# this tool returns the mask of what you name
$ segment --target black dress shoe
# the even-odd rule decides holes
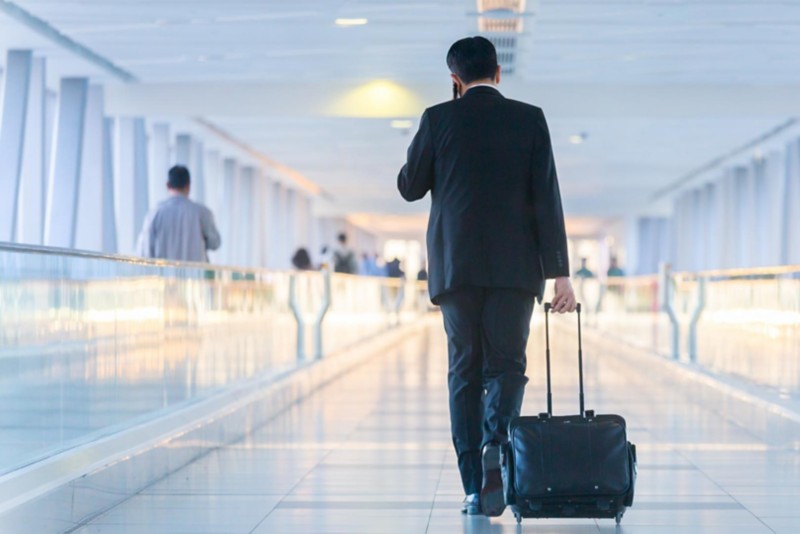
[[[484,446],[482,453],[483,482],[480,494],[480,503],[482,508],[483,514],[489,517],[496,517],[502,515],[506,506],[504,496],[504,491],[501,473],[500,447],[496,444],[491,443]]]
[[[466,496],[463,502],[462,513],[469,515],[478,515],[482,514],[481,506],[480,501],[480,497],[478,493],[474,493]]]

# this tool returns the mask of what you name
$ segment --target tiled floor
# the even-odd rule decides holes
[[[696,406],[669,377],[655,375],[645,360],[633,367],[611,354],[596,354],[587,345],[587,404],[601,412],[619,412],[628,419],[630,439],[638,444],[640,466],[635,506],[627,512],[619,529],[611,520],[526,520],[520,529],[509,511],[499,519],[462,516],[458,511],[462,496],[448,429],[445,344],[438,323],[425,334],[408,340],[390,353],[380,355],[255,432],[244,442],[212,453],[96,519],[78,532],[197,533],[393,533],[468,534],[514,532],[627,533],[800,533],[800,459],[796,440],[800,428],[777,436],[768,413],[744,425],[728,417],[725,406]],[[575,411],[574,353],[563,349],[575,341],[565,333],[554,335],[555,408],[560,413]],[[524,412],[539,413],[543,404],[541,329],[537,327],[529,351],[530,382]]]

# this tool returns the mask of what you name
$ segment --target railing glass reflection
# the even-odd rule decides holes
[[[578,294],[595,312],[589,320],[591,325],[626,342],[665,356],[698,363],[709,370],[743,379],[774,389],[784,396],[800,398],[800,266],[698,273],[678,273],[666,276],[610,278],[604,281],[591,279],[576,282]],[[677,321],[677,346],[673,345],[674,326],[665,310],[670,305]]]
[[[0,472],[6,472],[74,446],[129,427],[244,380],[283,373],[305,363],[298,360],[296,319],[289,307],[291,273],[238,269],[195,264],[177,264],[2,244],[0,248],[0,393],[4,407],[0,432]],[[399,314],[385,306],[383,293],[403,286],[395,281],[332,275],[330,305],[324,326],[322,352],[327,354],[394,325]],[[324,292],[324,275],[320,273],[298,274],[305,331],[309,333]],[[399,317],[407,319],[417,314],[413,299],[401,309]]]

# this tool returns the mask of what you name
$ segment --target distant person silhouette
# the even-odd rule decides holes
[[[335,273],[354,274],[358,274],[358,267],[355,253],[347,247],[347,235],[341,232],[337,237],[339,244],[333,255],[333,264]]]
[[[292,258],[292,263],[295,268],[299,270],[311,270],[313,266],[308,251],[304,248],[299,248],[295,253]]]
[[[616,256],[612,256],[610,260],[610,264],[607,273],[607,277],[624,277],[625,273],[623,269],[618,266],[618,260]]]
[[[191,184],[190,173],[186,167],[177,165],[169,169],[167,186],[170,196],[160,204],[146,216],[139,238],[137,247],[139,255],[148,258],[155,258],[179,261],[208,262],[207,250],[217,250],[221,244],[221,238],[215,224],[212,212],[206,207],[189,199]]]
[[[579,278],[592,278],[596,275],[587,267],[587,258],[583,257],[581,260],[581,267],[576,271],[575,276]]]

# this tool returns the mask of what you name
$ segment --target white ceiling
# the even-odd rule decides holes
[[[293,167],[323,187],[334,200],[322,208],[329,212],[413,213],[425,210],[425,205],[407,206],[397,197],[393,183],[411,135],[391,128],[387,118],[332,117],[323,112],[325,99],[341,88],[352,88],[376,79],[391,79],[409,90],[421,103],[401,113],[415,119],[420,109],[448,96],[449,87],[444,57],[451,41],[477,31],[476,0],[140,0],[125,3],[109,0],[20,0],[16,3],[137,77],[141,82],[109,100],[150,113],[201,115],[270,156]],[[800,88],[800,2],[769,0],[529,0],[524,33],[520,34],[515,75],[503,85],[511,96],[544,105],[550,123],[568,214],[604,218],[656,208],[647,203],[652,193],[719,155],[755,137],[800,110],[795,89]],[[0,18],[0,46],[33,46],[54,54],[53,46],[27,33],[30,43],[6,32],[13,24]],[[343,29],[334,25],[336,17],[367,17],[368,25]],[[192,109],[183,109],[180,95],[203,95]],[[569,136],[584,131],[588,137],[582,145],[569,144]],[[86,65],[61,53],[56,56],[63,65]],[[173,92],[173,100],[158,97]]]

